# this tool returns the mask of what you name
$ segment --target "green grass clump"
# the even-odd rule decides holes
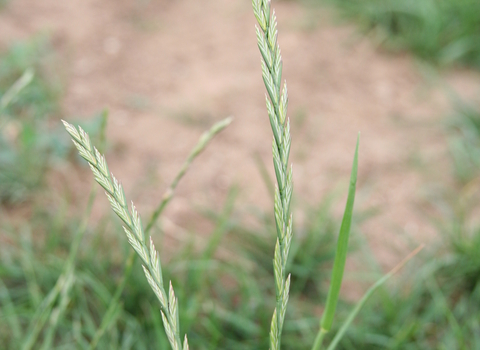
[[[275,224],[267,214],[259,215],[259,231],[241,224],[243,215],[234,210],[238,191],[232,188],[221,212],[206,212],[206,218],[212,222],[213,230],[199,241],[187,241],[163,268],[164,280],[171,280],[178,298],[184,302],[179,310],[180,325],[189,336],[190,347],[197,349],[254,349],[267,348],[271,317],[270,307],[274,307],[274,277],[271,265],[271,253],[276,235]],[[65,271],[65,261],[71,253],[78,227],[83,225],[85,215],[65,213],[65,204],[61,202],[49,209],[37,208],[32,219],[21,228],[2,226],[9,243],[0,247],[0,303],[0,342],[7,349],[22,349],[31,329],[32,320],[40,320],[35,312],[55,286],[58,279]],[[111,301],[118,285],[125,275],[124,261],[128,259],[128,242],[118,238],[121,228],[118,222],[105,217],[95,227],[87,227],[70,277],[51,306],[51,313],[45,311],[46,320],[37,336],[34,348],[71,348],[88,349],[110,307]],[[302,271],[293,281],[297,281],[298,287],[291,290],[289,311],[282,341],[284,348],[309,348],[313,342],[318,321],[319,306],[324,302],[328,288],[327,278],[332,265],[335,248],[335,237],[339,224],[333,217],[330,203],[325,203],[310,211],[304,226],[294,226],[299,238],[292,242],[291,271]],[[128,278],[119,302],[115,307],[108,326],[97,345],[97,349],[135,349],[168,348],[169,342],[162,328],[162,320],[157,308],[157,300],[144,276],[133,272]],[[306,256],[302,253],[307,250],[316,252],[309,263],[304,263]],[[229,251],[228,258],[216,259],[218,250]],[[141,271],[141,265],[138,261],[133,264],[133,271]],[[162,240],[157,240],[157,246],[162,247]],[[49,340],[48,333],[56,335]],[[53,332],[52,326],[56,321],[57,325]]]
[[[462,64],[480,69],[480,39],[478,35],[480,31],[480,3],[475,0],[398,0],[328,0],[338,7],[343,15],[358,22],[362,29],[375,34],[376,38],[390,48],[396,50],[409,50],[423,59],[440,64]]]
[[[0,252],[0,304],[2,310],[0,320],[0,340],[3,349],[57,349],[86,348],[89,339],[95,333],[98,321],[106,310],[121,271],[113,256],[113,250],[121,251],[123,247],[101,238],[96,240],[86,249],[82,249],[76,257],[74,269],[65,269],[66,261],[72,250],[72,242],[81,223],[81,218],[67,216],[61,208],[54,207],[47,211],[39,209],[31,219],[31,225],[26,223],[20,228],[2,228],[7,243],[2,244]],[[108,349],[132,348],[135,343],[135,349],[149,349],[149,341],[153,341],[154,333],[144,318],[117,308],[114,315],[116,321],[100,344],[101,348]],[[141,293],[145,285],[131,285],[140,292],[135,295],[142,297],[144,303],[154,303],[148,296]],[[88,230],[88,234],[105,237],[102,224],[97,229]],[[112,251],[106,253],[104,246],[111,246]],[[59,209],[56,214],[53,209]]]

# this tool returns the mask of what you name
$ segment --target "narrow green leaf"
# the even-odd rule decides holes
[[[342,282],[347,254],[349,237],[352,219],[353,209],[355,196],[358,164],[358,156],[359,136],[358,136],[353,164],[351,174],[349,190],[346,206],[340,230],[335,257],[330,288],[327,299],[326,306],[321,323],[321,327],[327,331],[329,331],[332,325]]]
[[[357,177],[358,163],[359,133],[357,140],[350,181],[349,191],[343,218],[339,234],[335,256],[330,287],[327,298],[326,305],[320,324],[320,329],[315,340],[312,350],[316,350],[320,349],[324,336],[331,329],[336,309],[343,277],[347,254],[349,237],[352,219]]]

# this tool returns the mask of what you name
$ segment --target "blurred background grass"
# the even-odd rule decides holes
[[[85,239],[76,257],[73,271],[65,275],[65,262],[71,251],[78,228],[85,219],[82,208],[67,185],[54,193],[48,178],[55,175],[60,167],[79,167],[66,133],[60,127],[62,84],[57,74],[55,53],[48,36],[40,36],[3,48],[0,58],[0,97],[28,70],[33,68],[34,78],[0,114],[0,349],[87,349],[108,308],[115,289],[123,275],[124,262],[130,250],[117,221],[106,215],[87,226]],[[480,110],[476,101],[465,101],[455,97],[454,112],[445,115],[445,132],[450,151],[454,183],[444,185],[424,200],[439,239],[401,275],[370,300],[338,348],[347,349],[480,349],[480,224],[476,218],[478,213],[480,162]],[[275,229],[270,213],[235,206],[238,189],[231,188],[222,209],[200,207],[199,214],[212,225],[211,234],[199,237],[194,233],[164,267],[166,280],[172,279],[180,302],[180,321],[193,349],[267,349],[269,324],[274,302],[272,259]],[[407,50],[435,64],[459,64],[480,68],[480,4],[472,0],[446,1],[362,1],[336,0],[331,3],[389,49]],[[289,268],[293,275],[291,296],[282,343],[286,349],[309,349],[313,341],[327,290],[339,220],[333,209],[339,198],[333,193],[317,205],[295,204],[305,218],[296,228]],[[101,349],[148,349],[169,347],[154,298],[142,273],[133,273],[129,278],[119,304],[109,315],[107,329],[97,345]],[[381,276],[381,268],[374,261],[362,272],[348,276],[357,290]],[[80,123],[97,140],[101,139],[102,118],[100,114]],[[372,254],[360,237],[353,244],[354,256],[367,257]],[[337,319],[342,319],[351,307],[351,299],[342,301]],[[370,215],[357,213],[357,223]],[[141,271],[138,262],[133,271]]]
[[[472,0],[425,0],[421,1],[409,0],[398,1],[394,0],[326,0],[333,5],[344,18],[355,21],[364,32],[372,36],[375,41],[394,51],[407,50],[412,52],[419,57],[430,62],[443,65],[465,65],[480,69],[480,39],[478,35],[480,31],[480,22],[478,16],[480,5],[478,1]],[[313,0],[322,4],[325,0]]]

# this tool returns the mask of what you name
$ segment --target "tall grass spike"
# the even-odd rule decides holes
[[[273,134],[272,148],[274,167],[277,182],[275,191],[274,212],[277,234],[273,263],[275,280],[276,304],[271,323],[270,338],[270,350],[276,350],[280,349],[282,330],[289,296],[290,280],[290,275],[286,276],[286,267],[292,236],[292,217],[290,213],[290,205],[293,187],[292,178],[292,169],[288,167],[289,154],[291,142],[289,121],[286,115],[287,111],[288,95],[286,83],[282,84],[282,61],[280,49],[277,40],[277,22],[275,12],[271,10],[270,0],[253,0],[252,4],[254,13],[258,23],[256,30],[258,46],[262,57],[262,76],[267,91],[266,106]]]
[[[130,209],[129,210],[124,191],[119,181],[109,171],[105,158],[91,143],[88,134],[80,127],[77,128],[67,122],[62,121],[67,131],[70,135],[79,153],[88,163],[94,175],[95,179],[104,189],[113,210],[124,223],[123,227],[130,244],[143,261],[143,269],[148,282],[160,302],[160,308],[165,330],[170,343],[173,350],[188,349],[188,344],[186,336],[183,345],[180,339],[180,330],[178,319],[178,305],[171,282],[169,288],[168,297],[165,290],[163,281],[160,261],[151,236],[147,244],[140,217],[132,201]]]

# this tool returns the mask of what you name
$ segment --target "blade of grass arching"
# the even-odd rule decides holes
[[[7,322],[10,326],[10,331],[13,337],[13,345],[17,345],[19,340],[21,337],[21,330],[20,321],[16,310],[15,305],[12,300],[9,292],[7,288],[0,277],[0,304],[3,318],[5,318]]]
[[[163,211],[173,197],[176,188],[179,182],[183,177],[194,160],[206,147],[213,138],[215,136],[229,125],[232,121],[234,117],[228,117],[216,123],[212,127],[201,136],[198,142],[189,155],[169,187],[164,194],[161,201],[150,217],[145,229],[145,235],[148,235]],[[95,349],[99,341],[105,332],[112,323],[113,318],[109,316],[117,307],[119,302],[120,297],[125,287],[127,281],[130,275],[137,256],[134,250],[131,250],[128,257],[124,268],[124,272],[121,280],[109,304],[107,311],[102,319],[101,324],[93,338],[88,349],[91,350]]]
[[[326,350],[334,350],[357,315],[362,307],[364,306],[367,301],[379,287],[383,285],[386,281],[402,268],[403,266],[423,249],[424,245],[422,244],[413,251],[406,257],[388,273],[378,280],[376,283],[371,286],[352,310],[343,324]]]
[[[348,248],[348,243],[352,218],[355,195],[356,187],[358,164],[358,155],[359,139],[360,135],[358,135],[352,169],[351,173],[349,190],[343,218],[340,229],[332,272],[331,282],[327,298],[326,305],[320,324],[320,328],[316,337],[312,350],[320,350],[324,336],[328,333],[331,328],[336,309],[343,277]]]
[[[0,99],[0,115],[23,89],[32,82],[34,75],[34,70],[30,68],[25,71],[22,75],[3,95]],[[1,126],[3,124],[0,124],[0,128]]]

